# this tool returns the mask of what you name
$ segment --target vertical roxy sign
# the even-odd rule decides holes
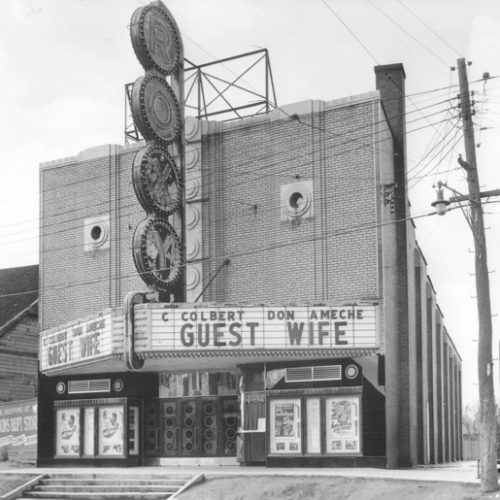
[[[162,2],[158,1],[137,9],[132,16],[130,31],[134,51],[146,73],[134,82],[131,98],[131,110],[135,124],[146,141],[146,146],[138,152],[134,160],[132,176],[134,190],[140,203],[146,212],[146,218],[136,227],[133,238],[133,256],[136,267],[142,279],[153,290],[158,292],[169,302],[172,295],[177,302],[184,301],[184,229],[183,224],[184,176],[183,47],[179,29],[172,15]]]

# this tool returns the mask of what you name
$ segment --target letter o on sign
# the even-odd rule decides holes
[[[133,86],[131,100],[131,110],[134,121],[143,136],[147,140],[158,140],[168,144],[172,143],[179,138],[182,128],[182,118],[179,104],[174,93],[165,80],[158,76],[148,74],[137,79]]]

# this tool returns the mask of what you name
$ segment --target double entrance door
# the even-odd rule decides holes
[[[222,397],[201,397],[157,399],[147,401],[145,407],[145,451],[147,457],[228,457],[236,455],[236,435],[238,424],[238,401],[236,396],[226,396]]]

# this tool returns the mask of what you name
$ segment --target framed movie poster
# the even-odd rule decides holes
[[[330,454],[359,454],[361,450],[360,445],[360,398],[357,396],[343,396],[338,396],[325,398],[326,424],[326,451]]]
[[[302,454],[301,439],[301,399],[275,399],[270,401],[270,454]]]
[[[103,406],[98,409],[99,422],[98,447],[98,455],[113,456],[124,456],[124,421],[123,406]]]
[[[56,409],[56,456],[79,457],[81,448],[80,445],[80,437],[81,433],[80,428],[80,408],[69,408],[68,407]]]

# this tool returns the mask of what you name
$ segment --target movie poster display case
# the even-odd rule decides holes
[[[326,393],[321,394],[318,390],[305,390],[303,394],[293,398],[284,394],[271,396],[268,401],[269,409],[269,439],[268,452],[269,456],[280,457],[360,456],[362,448],[361,395],[353,387],[347,394],[343,391],[321,391]]]
[[[143,464],[144,439],[143,439],[145,399],[157,394],[157,377],[146,374],[111,373],[104,375],[45,377],[40,378],[40,391],[46,402],[39,415],[40,423],[38,438],[39,444],[39,455],[38,464],[45,466],[134,466]]]
[[[60,459],[91,459],[100,458],[127,459],[139,454],[139,418],[140,402],[136,400],[129,400],[125,397],[111,400],[103,399],[63,401],[56,402],[54,408],[55,434],[54,438],[55,448],[54,459]]]

